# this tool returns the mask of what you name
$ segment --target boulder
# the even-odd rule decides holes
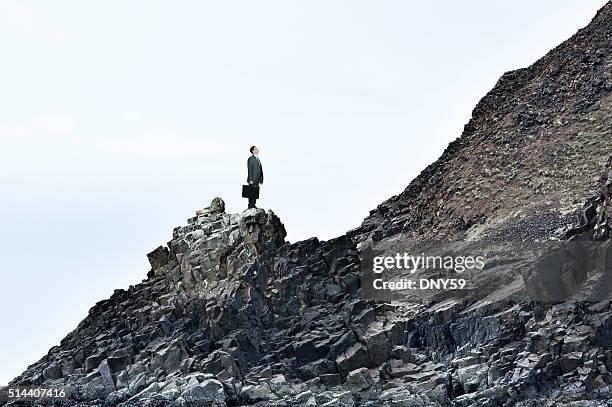
[[[336,359],[336,363],[340,371],[347,373],[354,370],[367,364],[367,356],[366,349],[364,345],[360,343],[356,343],[350,347],[343,353],[339,355]]]
[[[61,378],[63,375],[61,366],[57,365],[58,364],[53,363],[43,370],[43,377],[47,380],[55,380]]]
[[[199,383],[200,382],[190,383],[183,391],[181,396],[189,407],[195,407],[203,405],[225,405],[225,392],[223,384],[219,381],[215,379],[206,379]]]
[[[167,247],[160,246],[151,252],[147,254],[147,257],[151,266],[153,270],[159,269],[164,266],[168,264],[169,260],[169,251]]]
[[[358,392],[369,388],[374,385],[374,381],[371,376],[369,370],[364,367],[352,371],[348,373],[346,380],[346,384],[349,389],[354,392]]]

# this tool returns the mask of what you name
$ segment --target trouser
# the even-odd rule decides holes
[[[249,198],[248,201],[248,208],[255,208],[256,198]],[[259,186],[259,184],[258,183],[254,183],[251,185],[255,186]]]

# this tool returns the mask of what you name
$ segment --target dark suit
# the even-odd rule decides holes
[[[259,159],[255,155],[251,155],[247,162],[248,174],[247,179],[247,183],[258,186],[263,183],[263,171],[261,163]],[[248,207],[251,208],[255,207],[256,198],[249,198],[249,202]]]

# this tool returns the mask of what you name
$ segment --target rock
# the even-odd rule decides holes
[[[119,372],[125,370],[127,366],[131,363],[131,354],[122,354],[118,355],[114,354],[107,358],[107,361],[109,366],[113,372]]]
[[[333,393],[329,395],[333,398],[321,405],[327,407],[355,407],[355,401],[350,392],[346,391],[347,392]]]
[[[56,364],[52,364],[43,370],[43,377],[47,380],[55,380],[60,378],[64,375],[62,373],[62,368]]]
[[[180,396],[181,396],[181,391],[179,387],[174,380],[170,380],[167,382],[162,386],[159,387],[161,387],[161,391],[160,395],[170,400],[174,400]]]
[[[365,366],[367,362],[366,349],[361,343],[356,343],[347,349],[343,354],[339,355],[336,359],[336,363],[340,371],[347,373],[360,367]]]
[[[152,365],[156,367],[160,367],[165,370],[169,372],[180,369],[180,364],[184,357],[184,353],[181,344],[175,341],[170,343],[167,347],[156,352],[152,359]]]
[[[240,399],[246,403],[251,404],[261,401],[265,401],[278,398],[272,391],[268,384],[263,383],[258,385],[249,385],[243,386],[240,395]]]
[[[213,379],[207,379],[200,383],[190,383],[182,392],[181,396],[185,401],[188,406],[199,406],[209,402],[209,405],[225,405],[225,393],[223,385],[220,381]]]
[[[367,389],[375,384],[367,368],[363,367],[352,371],[348,373],[347,378],[347,384],[348,388],[352,391],[357,392]]]
[[[105,352],[101,352],[88,357],[85,361],[85,371],[88,372],[98,367],[101,362],[106,358],[106,354]]]
[[[96,371],[86,377],[85,382],[80,389],[81,394],[84,398],[93,400],[103,398],[107,395],[107,388],[104,383],[103,380],[98,371]]]
[[[160,387],[157,382],[153,382],[148,386],[132,397],[127,402],[132,404],[140,402],[141,403],[149,397],[159,393],[160,391]]]
[[[168,264],[169,260],[169,251],[166,247],[160,246],[154,250],[147,255],[150,264],[153,270],[159,269]]]
[[[312,391],[308,390],[301,393],[296,396],[295,401],[299,406],[315,407],[317,406],[317,402],[315,397]]]
[[[213,374],[218,378],[222,380],[233,377],[239,377],[240,375],[239,370],[233,358],[226,352],[219,350],[214,351],[203,361],[201,370],[204,372]]]
[[[205,216],[215,214],[225,213],[225,203],[221,197],[215,197],[212,201],[209,207],[196,211],[196,216]]]
[[[383,322],[377,321],[370,325],[363,337],[363,341],[365,342],[367,349],[367,353],[371,364],[376,366],[380,365],[389,359],[389,355],[391,350],[391,345],[389,340],[386,335],[386,332],[383,327]]]
[[[268,384],[272,392],[279,397],[288,396],[293,393],[292,389],[283,374],[278,374],[269,380]]]
[[[338,356],[342,353],[346,351],[346,350],[357,342],[357,339],[352,331],[348,331],[342,335],[330,347],[329,353],[333,356]]]
[[[562,355],[559,360],[559,364],[563,373],[573,372],[582,362],[582,352],[573,352],[568,354]]]
[[[417,365],[410,363],[406,363],[402,360],[397,359],[393,359],[389,361],[389,374],[394,378],[400,378],[412,373],[419,371]]]
[[[471,365],[457,370],[457,374],[459,382],[462,383],[467,392],[472,392],[479,388],[482,383],[486,383],[487,378],[488,368],[487,364],[479,364],[475,365]]]
[[[324,385],[328,387],[333,387],[340,386],[342,382],[342,377],[340,374],[334,373],[331,373],[327,374],[323,374],[319,376],[320,382]]]
[[[318,356],[315,344],[312,340],[303,340],[305,341],[298,342],[293,344],[294,354],[298,361],[302,363],[306,363],[318,359]]]
[[[101,376],[103,384],[108,392],[112,392],[116,390],[113,374],[113,372],[108,363],[108,359],[104,359],[97,368]]]
[[[143,372],[139,373],[132,378],[128,374],[128,378],[132,379],[128,381],[128,393],[134,395],[138,393],[147,387],[147,375]]]

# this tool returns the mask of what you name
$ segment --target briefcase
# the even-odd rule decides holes
[[[251,185],[243,185],[242,190],[242,197],[247,198],[251,198],[258,199],[259,197],[259,186]]]

